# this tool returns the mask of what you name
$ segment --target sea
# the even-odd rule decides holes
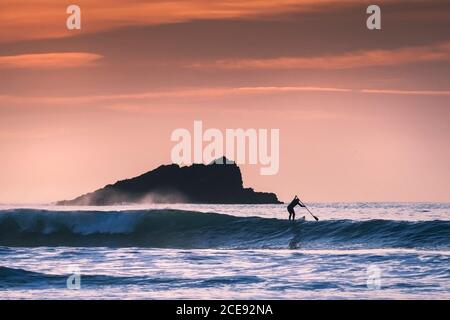
[[[150,204],[134,206],[88,207],[61,207],[50,205],[36,205],[30,206],[0,205],[0,299],[290,299],[450,299],[450,203],[311,203],[307,206],[320,221],[315,221],[307,210],[297,207],[297,221],[289,221],[285,205],[230,205]]]

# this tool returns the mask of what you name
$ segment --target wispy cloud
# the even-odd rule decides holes
[[[80,6],[85,27],[80,32],[94,32],[135,25],[151,25],[183,22],[202,19],[240,19],[271,16],[291,12],[301,12],[325,9],[330,5],[345,5],[349,3],[359,3],[358,0],[225,0],[218,1],[202,0],[143,1],[139,0],[125,2],[114,0],[79,0],[75,3]],[[0,19],[3,29],[9,31],[0,33],[0,41],[14,41],[28,39],[36,39],[72,36],[80,33],[73,31],[68,31],[65,27],[66,6],[59,0],[51,0],[34,2],[27,0],[16,0],[3,3],[0,12]]]
[[[212,98],[229,96],[244,95],[281,94],[285,93],[306,92],[329,92],[333,93],[348,92],[352,89],[342,88],[325,87],[303,86],[268,86],[266,87],[238,87],[206,88],[181,89],[171,90],[151,91],[136,93],[132,93],[101,95],[75,96],[26,96],[0,95],[0,101],[12,103],[52,104],[61,105],[78,105],[94,103],[117,103],[134,101],[141,102],[156,100],[177,99],[196,98]]]
[[[450,42],[444,42],[425,46],[405,47],[393,49],[366,50],[350,52],[337,55],[329,55],[306,57],[280,57],[265,59],[225,59],[208,62],[200,62],[189,65],[189,67],[200,68],[235,69],[240,70],[263,69],[344,69],[381,66],[391,66],[415,63],[450,60]]]
[[[81,52],[65,52],[63,53],[49,53],[27,54],[4,56],[0,56],[0,69],[9,69],[13,68],[30,69],[50,69],[73,68],[91,66],[96,62],[104,56],[102,56],[97,54]]]
[[[436,96],[450,96],[450,91],[446,91],[424,90],[398,90],[378,89],[365,89],[361,90],[362,93],[383,94],[405,95],[417,95]]]
[[[0,102],[6,106],[10,104],[29,105],[52,105],[60,107],[69,106],[76,106],[78,107],[86,105],[106,106],[110,105],[119,106],[126,106],[131,110],[133,104],[140,105],[153,102],[171,101],[175,103],[188,101],[185,99],[212,99],[237,96],[244,96],[248,95],[255,96],[264,95],[306,93],[343,93],[381,94],[408,95],[445,96],[450,96],[450,91],[416,90],[374,89],[360,89],[329,87],[299,86],[267,86],[265,87],[234,87],[212,88],[201,88],[154,91],[149,91],[145,92],[103,95],[71,96],[28,96],[0,95]]]

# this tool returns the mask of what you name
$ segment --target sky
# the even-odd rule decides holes
[[[57,0],[28,1],[12,0],[0,2],[0,203],[43,203],[73,198],[119,180],[139,175],[171,161],[171,133],[178,128],[193,129],[193,120],[202,120],[204,128],[280,129],[280,165],[278,175],[260,176],[259,165],[242,165],[244,185],[259,191],[272,191],[286,202],[297,193],[305,202],[396,201],[415,201],[450,202],[450,2],[434,0],[389,0],[377,2],[381,9],[381,30],[368,30],[366,8],[372,2],[351,0],[209,1],[202,0],[144,1],[93,0],[68,2]],[[81,9],[81,30],[66,30],[66,7],[76,3]]]

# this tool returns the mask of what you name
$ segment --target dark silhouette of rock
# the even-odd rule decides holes
[[[83,195],[72,200],[57,201],[57,205],[111,205],[135,203],[193,203],[216,204],[270,204],[281,203],[275,193],[256,192],[251,188],[244,188],[240,169],[236,164],[223,157],[208,165],[200,164],[194,164],[190,166],[181,167],[175,164],[161,166],[140,176],[120,181],[88,194]],[[219,160],[226,164],[215,163]]]

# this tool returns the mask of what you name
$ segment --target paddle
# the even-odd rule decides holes
[[[320,221],[319,220],[316,216],[315,217],[312,213],[304,203],[299,199],[300,202],[312,216],[316,221]]]

